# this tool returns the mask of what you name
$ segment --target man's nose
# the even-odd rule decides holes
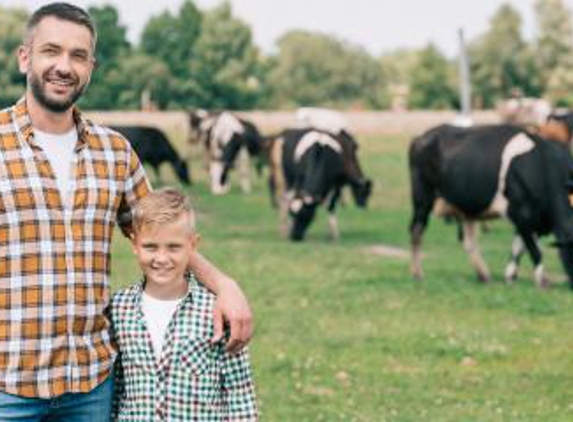
[[[67,76],[71,74],[71,69],[72,69],[70,56],[66,54],[61,54],[58,58],[55,67],[55,71],[61,76]]]

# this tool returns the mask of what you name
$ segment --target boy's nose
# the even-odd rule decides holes
[[[159,251],[154,255],[153,259],[155,262],[162,263],[167,261],[168,259],[167,253],[164,251]]]

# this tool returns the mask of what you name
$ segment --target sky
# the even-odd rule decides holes
[[[255,44],[268,54],[276,51],[276,40],[287,31],[293,29],[303,29],[331,34],[343,40],[363,47],[371,54],[375,56],[401,48],[422,48],[432,41],[442,52],[451,57],[456,56],[458,49],[458,29],[462,28],[466,39],[472,39],[486,31],[490,20],[502,4],[509,3],[519,12],[523,20],[524,36],[529,39],[535,35],[535,24],[533,6],[534,0],[245,0],[230,0],[234,14],[250,25],[253,31]],[[118,9],[121,21],[128,29],[128,38],[136,42],[147,19],[166,10],[177,11],[184,0],[67,0],[80,6],[112,4]],[[0,0],[1,6],[21,6],[31,10],[50,2],[43,0]],[[201,10],[217,6],[222,0],[194,0]],[[573,11],[573,0],[563,0],[569,9]]]

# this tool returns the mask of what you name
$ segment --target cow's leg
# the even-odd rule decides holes
[[[423,278],[423,274],[421,262],[421,248],[423,233],[428,223],[429,217],[433,207],[436,196],[433,188],[425,181],[423,176],[419,170],[413,168],[411,171],[411,184],[414,213],[410,225],[411,249],[411,272],[414,278],[419,279]]]
[[[294,199],[294,191],[289,191],[284,193],[280,198],[279,207],[279,233],[282,238],[287,238],[292,228],[292,220],[289,215],[289,209],[291,201]]]
[[[336,207],[341,194],[341,188],[337,187],[332,193],[329,199],[328,208],[327,206],[328,216],[329,232],[331,240],[336,241],[340,240],[340,233],[337,215],[336,214]]]
[[[221,184],[221,177],[223,170],[223,163],[217,160],[211,160],[209,170],[210,176],[211,192],[215,195],[221,195],[226,194],[230,190],[230,186],[228,183],[224,185]]]
[[[270,174],[268,180],[268,184],[270,196],[271,205],[274,209],[279,207],[279,201],[277,198],[277,188],[275,178]]]
[[[250,193],[252,189],[251,183],[250,172],[250,161],[248,152],[245,148],[241,148],[238,157],[238,173],[240,186],[243,193]]]
[[[507,283],[511,283],[517,278],[518,272],[519,262],[522,256],[525,249],[524,243],[521,237],[517,233],[513,239],[512,243],[511,252],[511,260],[507,265],[505,271],[505,279]]]
[[[523,240],[527,249],[534,266],[534,278],[535,282],[540,288],[544,288],[548,286],[548,282],[545,275],[544,267],[542,261],[542,256],[541,251],[539,247],[537,237],[533,234],[527,231],[521,230],[520,229],[520,233]]]
[[[481,254],[478,242],[478,229],[479,231],[478,223],[474,221],[464,221],[463,225],[464,233],[463,245],[466,252],[469,256],[471,262],[477,273],[478,279],[483,282],[488,282],[491,278],[489,270]]]

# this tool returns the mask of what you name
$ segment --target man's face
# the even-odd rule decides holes
[[[19,66],[21,72],[27,75],[27,83],[35,101],[44,108],[52,112],[59,113],[67,111],[79,98],[89,82],[91,74],[95,63],[93,55],[93,41],[89,29],[82,25],[48,16],[41,20],[35,28],[26,45],[21,46],[18,52]]]
[[[195,249],[198,238],[191,228],[188,214],[183,214],[174,222],[158,225],[144,225],[135,236],[133,243],[133,249],[138,259],[141,268],[146,277],[146,288],[154,291],[177,290],[186,284],[185,277],[191,255]]]

